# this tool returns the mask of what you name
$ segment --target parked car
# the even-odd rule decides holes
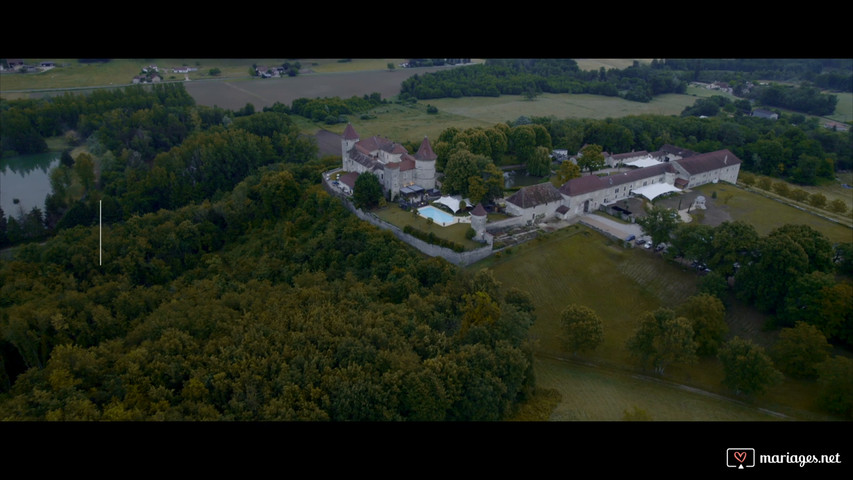
[[[637,245],[642,245],[646,243],[647,242],[643,239],[638,239],[636,242]]]

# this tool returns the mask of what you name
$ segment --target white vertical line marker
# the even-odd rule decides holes
[[[99,265],[102,265],[102,204],[101,206],[102,201],[100,199],[99,202]]]

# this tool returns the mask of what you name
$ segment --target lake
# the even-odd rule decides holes
[[[38,207],[44,212],[44,203],[46,198],[51,192],[49,172],[59,164],[60,152],[49,152],[40,154],[9,157],[0,159],[0,204],[6,217],[17,217],[22,210],[26,214],[34,207]],[[19,200],[17,205],[15,199]]]

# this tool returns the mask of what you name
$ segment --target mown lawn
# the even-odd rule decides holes
[[[765,235],[777,228],[786,224],[803,224],[811,226],[825,235],[832,242],[853,242],[853,229],[844,225],[830,221],[825,218],[802,210],[765,196],[761,194],[728,184],[708,184],[694,189],[703,194],[711,208],[718,208],[733,220],[741,220],[753,225],[760,235]],[[717,198],[712,198],[715,191]]]
[[[411,211],[407,211],[403,210],[396,205],[390,205],[386,207],[371,212],[383,220],[402,229],[409,225],[416,229],[420,230],[427,233],[432,232],[438,237],[454,242],[461,245],[467,250],[473,250],[484,246],[484,244],[465,238],[466,231],[471,228],[470,223],[459,223],[445,227],[435,224],[430,224],[427,219]]]

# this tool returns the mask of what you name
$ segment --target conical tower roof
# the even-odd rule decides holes
[[[359,136],[356,132],[354,128],[351,124],[347,124],[347,125],[343,133],[343,138],[346,140],[358,140]]]
[[[437,156],[432,149],[427,137],[425,137],[421,144],[415,156],[416,159],[424,161],[425,160],[436,160]]]
[[[478,203],[476,207],[472,210],[471,214],[474,216],[482,217],[487,215],[487,213],[481,203]]]

